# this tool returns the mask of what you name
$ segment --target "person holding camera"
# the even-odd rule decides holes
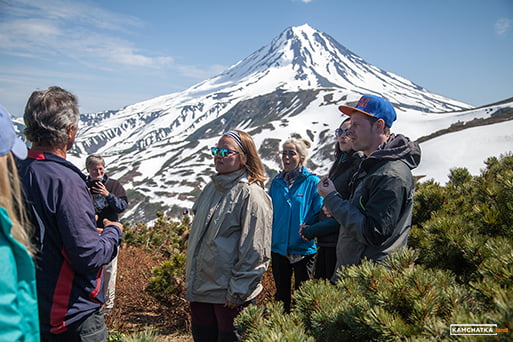
[[[92,196],[97,217],[97,228],[103,229],[103,220],[107,219],[115,222],[119,222],[119,214],[128,208],[128,199],[125,191],[122,185],[116,180],[108,177],[105,171],[105,160],[99,155],[92,154],[87,157],[86,162],[86,168],[89,174],[87,178],[87,186]],[[104,279],[103,286],[106,298],[104,309],[106,313],[113,309],[114,305],[117,268],[117,255],[109,264],[104,267]]]

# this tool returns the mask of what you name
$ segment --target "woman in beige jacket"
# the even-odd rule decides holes
[[[263,187],[265,172],[252,138],[246,133],[241,131],[230,131],[223,134],[212,151],[217,172],[202,192],[191,210],[195,214],[188,244],[186,271],[187,288],[186,297],[190,302],[192,318],[192,333],[195,341],[236,341],[236,337],[233,320],[243,307],[252,302],[262,290],[261,279],[269,264],[270,256],[272,221],[272,202]]]

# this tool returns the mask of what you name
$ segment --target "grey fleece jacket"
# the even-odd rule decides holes
[[[401,135],[392,134],[386,142],[363,160],[351,183],[351,195],[349,200],[345,200],[335,191],[326,196],[324,203],[341,225],[337,245],[337,269],[342,266],[358,264],[365,258],[380,262],[397,249],[406,245],[411,225],[414,189],[414,181],[411,170],[419,165],[421,152],[418,144]],[[332,279],[334,283],[338,279],[336,273]]]
[[[272,203],[270,198],[262,187],[255,183],[249,183],[246,175],[242,169],[228,174],[215,174],[207,185],[191,209],[195,215],[189,237],[186,261],[186,297],[188,301],[218,304],[223,304],[227,301],[239,305],[255,298],[262,291],[261,279],[269,264],[271,249],[272,219]]]

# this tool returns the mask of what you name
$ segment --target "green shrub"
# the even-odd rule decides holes
[[[154,297],[162,302],[169,302],[175,296],[183,295],[185,290],[185,254],[181,253],[178,253],[171,255],[170,260],[165,262],[161,266],[156,267],[152,270],[153,276],[145,290]]]
[[[138,223],[131,227],[126,225],[125,230],[124,240],[127,245],[146,249],[153,252],[162,254],[170,259],[152,270],[153,275],[146,287],[145,290],[164,305],[171,306],[175,305],[177,301],[182,303],[185,290],[185,255],[190,227],[191,221],[189,214],[184,215],[180,223],[171,217],[165,216],[163,212],[156,212],[157,219],[151,228],[144,224]]]
[[[133,226],[125,224],[124,231],[124,241],[127,245],[147,249],[151,251],[156,251],[161,252],[165,255],[169,256],[177,253],[181,253],[185,251],[187,247],[187,239],[190,228],[190,219],[189,215],[184,215],[181,222],[168,216],[165,216],[163,212],[156,212],[157,218],[152,227],[138,222]]]
[[[125,335],[122,333],[118,331],[113,329],[109,329],[108,334],[107,342],[120,342],[124,341]]]
[[[306,334],[303,324],[299,318],[293,314],[284,314],[283,304],[279,303],[269,303],[262,307],[251,305],[244,309],[235,319],[234,324],[239,332],[243,332],[239,335],[243,341],[254,342],[315,342],[314,338]]]
[[[157,342],[158,340],[158,332],[150,328],[147,329],[141,332],[137,332],[130,335],[124,337],[122,341],[125,342]]]
[[[414,264],[416,252],[410,249],[405,249],[395,254],[387,261],[379,265],[365,260],[361,265],[343,268],[339,271],[340,281],[334,286],[326,282],[320,283],[316,281],[309,282],[302,287],[295,297],[297,304],[296,311],[310,327],[311,333],[317,341],[398,340],[409,338],[439,337],[445,334],[448,326],[442,323],[449,321],[451,313],[455,307],[465,304],[469,294],[455,285],[453,276],[449,271],[430,269]]]
[[[339,269],[340,280],[336,285],[316,280],[306,282],[294,295],[296,306],[286,315],[280,305],[271,303],[263,308],[248,307],[236,318],[236,326],[244,341],[272,341],[287,340],[289,334],[295,334],[298,340],[331,341],[431,341],[460,340],[464,341],[485,340],[487,336],[450,336],[450,324],[496,324],[498,329],[509,329],[507,333],[499,332],[493,340],[504,341],[511,340],[513,326],[513,155],[506,155],[499,158],[489,158],[480,176],[473,176],[465,169],[452,169],[445,187],[430,181],[418,185],[416,193],[410,247],[397,252],[380,265],[366,260],[359,265]]]
[[[429,218],[425,220],[419,219],[423,216],[419,214],[411,234],[410,246],[417,249],[420,253],[419,262],[427,266],[451,270],[455,273],[458,281],[465,283],[475,280],[481,276],[477,270],[491,251],[485,247],[488,241],[496,237],[505,237],[510,239],[513,235],[513,156],[503,156],[500,160],[496,158],[489,158],[486,163],[487,167],[479,177],[473,177],[464,169],[451,170],[450,179],[446,187],[438,187],[432,183],[421,184],[416,192],[415,212],[429,212]],[[444,198],[443,205],[435,204],[441,202],[434,199]],[[420,201],[416,201],[419,194]]]

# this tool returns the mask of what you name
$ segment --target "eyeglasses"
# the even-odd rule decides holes
[[[217,156],[219,154],[221,157],[225,157],[233,153],[238,154],[240,153],[237,151],[225,148],[221,148],[213,147],[211,148],[211,152],[213,156]]]
[[[338,137],[345,137],[349,136],[349,128],[346,129],[338,128],[336,129],[335,130],[335,136]]]

